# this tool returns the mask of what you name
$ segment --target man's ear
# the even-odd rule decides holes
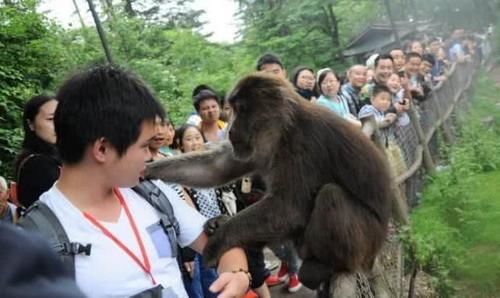
[[[103,137],[102,137],[94,141],[94,142],[91,149],[92,153],[92,155],[97,162],[102,163],[106,162],[110,157],[110,152],[111,154],[113,148],[107,139]]]

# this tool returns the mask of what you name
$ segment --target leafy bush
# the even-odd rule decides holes
[[[50,87],[63,63],[61,49],[57,44],[57,39],[55,35],[56,27],[50,23],[40,14],[35,11],[36,1],[14,1],[15,4],[5,5],[0,5],[0,118],[1,122],[0,131],[0,175],[12,177],[12,164],[21,142],[21,128],[22,108],[25,101],[34,95]]]
[[[499,91],[489,79],[483,74],[478,81],[473,109],[467,117],[459,133],[461,137],[458,143],[446,149],[449,163],[446,170],[440,172],[429,178],[429,182],[423,195],[422,204],[411,214],[411,225],[404,230],[402,236],[405,241],[408,254],[413,256],[418,266],[433,276],[435,286],[441,298],[456,295],[458,290],[463,290],[461,277],[468,273],[472,277],[478,269],[471,266],[470,257],[474,257],[477,262],[488,262],[480,256],[471,253],[471,248],[478,244],[478,232],[484,230],[490,223],[483,215],[489,211],[489,205],[477,195],[478,190],[489,186],[479,184],[477,178],[480,174],[499,170],[500,163],[500,132],[494,127],[486,128],[480,124],[480,119],[486,115],[491,115],[493,100]],[[488,237],[494,237],[492,232]]]

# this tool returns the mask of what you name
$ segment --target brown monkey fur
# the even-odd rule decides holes
[[[302,99],[288,82],[263,74],[255,74],[243,78],[229,95],[228,99],[234,111],[234,117],[228,133],[230,142],[224,142],[217,147],[204,152],[188,154],[152,163],[147,170],[147,176],[195,187],[209,187],[223,184],[250,173],[262,175],[267,187],[267,192],[263,199],[220,225],[210,238],[204,251],[205,261],[213,265],[222,253],[235,246],[259,247],[282,238],[293,239],[303,261],[298,277],[307,286],[314,289],[333,274],[369,270],[385,239],[392,197],[390,176],[383,156],[373,143],[356,128],[326,109]]]

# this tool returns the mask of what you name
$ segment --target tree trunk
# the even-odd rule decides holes
[[[76,1],[77,0],[73,0],[73,3],[74,7],[79,19],[81,27],[85,29],[86,27],[84,20],[81,14],[80,10]]]
[[[112,64],[113,63],[111,53],[106,39],[105,34],[100,22],[99,17],[96,11],[93,3],[92,0],[87,0],[87,1],[95,23],[97,31],[101,41],[103,49],[105,53],[108,63]]]
[[[340,38],[338,27],[338,20],[333,10],[333,6],[334,5],[330,4],[322,7],[325,14],[325,17],[327,21],[329,34],[328,35],[330,36],[332,44],[335,49],[338,49],[339,53],[341,54],[334,58],[338,58],[342,63],[346,62],[344,56],[340,53],[341,51]]]
[[[136,16],[136,12],[134,10],[132,6],[132,0],[125,0],[125,6],[124,8],[127,15],[131,17],[135,17]]]

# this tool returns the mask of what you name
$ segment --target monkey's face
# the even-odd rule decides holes
[[[229,131],[229,139],[233,146],[234,153],[237,158],[262,162],[269,159],[276,151],[281,135],[282,131],[290,121],[288,120],[290,112],[287,104],[286,93],[295,94],[292,87],[284,81],[273,76],[262,74],[255,74],[247,77],[241,80],[230,94],[228,99],[233,111],[233,119]]]
[[[248,101],[241,97],[234,97],[232,105],[233,115],[228,134],[229,139],[232,144],[234,152],[236,157],[242,159],[247,159],[251,157],[253,150],[254,139],[258,133],[258,126],[257,119],[255,119],[255,107],[251,106]]]

